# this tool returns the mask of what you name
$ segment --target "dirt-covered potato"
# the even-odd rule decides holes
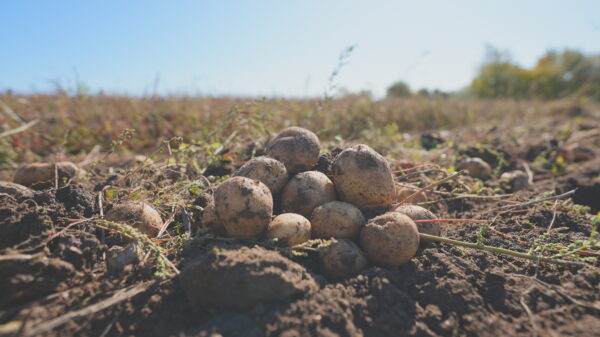
[[[408,216],[397,212],[389,212],[371,219],[363,228],[360,237],[360,244],[367,257],[374,263],[383,266],[390,267],[402,265],[410,260],[415,254],[419,246],[419,238],[417,226]]]
[[[316,164],[320,153],[321,147],[318,137],[312,132],[306,129],[298,127],[290,127],[283,130],[272,139],[267,146],[266,151],[267,155],[281,161],[285,166],[290,176],[303,171],[311,170]]]
[[[58,173],[58,182],[61,186],[75,177],[80,173],[80,169],[73,162],[62,161],[64,162],[50,163],[33,163],[24,165],[18,168],[12,180],[16,183],[29,187],[36,185],[42,185],[53,186],[55,182],[56,173]]]
[[[200,228],[210,228],[214,234],[221,235],[225,235],[226,233],[224,226],[222,222],[218,217],[216,213],[216,210],[213,196],[209,196],[207,204],[202,211],[200,217]]]
[[[278,242],[285,246],[294,246],[310,240],[311,236],[311,224],[308,219],[301,215],[293,213],[285,213],[277,216],[269,223],[266,235],[269,238],[278,239]]]
[[[316,171],[307,171],[295,175],[285,186],[281,194],[281,207],[284,212],[296,213],[302,215],[307,218],[310,218],[313,211],[317,206],[336,200],[336,193],[332,182],[327,176],[320,172]]]
[[[400,202],[415,193],[419,191],[418,187],[408,184],[398,184],[396,187],[396,202]],[[416,203],[425,202],[429,200],[425,192],[420,192],[415,195],[408,200],[404,202],[409,204]]]
[[[337,201],[332,201],[317,207],[313,212],[311,217],[312,235],[313,238],[346,238],[354,240],[358,239],[360,232],[366,221],[365,217],[359,209],[353,205],[345,202]]]
[[[269,188],[263,183],[259,181],[244,177],[234,177],[225,181],[218,186],[215,192],[214,197],[216,213],[218,217],[222,222],[228,235],[231,237],[239,239],[249,239],[261,233],[266,230],[271,218],[273,211],[273,199]]]
[[[113,206],[105,215],[105,220],[129,225],[152,238],[158,234],[163,224],[163,222],[159,212],[150,205],[141,201],[134,201]]]
[[[403,214],[407,216],[413,220],[434,220],[438,219],[437,216],[428,210],[420,206],[414,205],[400,205],[394,209],[394,212],[398,212]],[[419,233],[423,233],[438,236],[440,236],[441,232],[440,223],[438,222],[418,222],[416,223]],[[420,240],[422,247],[426,245],[429,241],[425,239]]]
[[[235,174],[235,176],[242,176],[263,182],[270,190],[273,196],[276,196],[286,184],[288,179],[288,174],[284,164],[281,162],[275,159],[267,157],[256,157],[245,163]]]
[[[396,194],[395,188],[395,184],[390,166],[387,160],[382,156],[366,145],[361,144],[346,149],[338,155],[333,164],[333,174],[335,187],[339,198],[356,206],[362,210],[365,210],[390,207],[393,202]]]
[[[367,265],[367,261],[364,254],[355,243],[348,239],[340,239],[335,241],[328,246],[323,248],[319,254],[319,262],[322,273],[330,280],[337,280],[346,278],[358,273],[364,269]]]
[[[505,186],[508,190],[514,192],[527,188],[529,184],[529,178],[526,173],[520,170],[511,171],[505,172],[500,176],[501,184]]]
[[[470,176],[481,179],[488,179],[492,174],[492,169],[490,165],[482,159],[477,157],[468,158],[460,164],[457,168],[460,170],[467,170]]]
[[[0,193],[7,194],[17,199],[30,198],[33,196],[33,191],[27,187],[22,185],[10,182],[0,181]]]

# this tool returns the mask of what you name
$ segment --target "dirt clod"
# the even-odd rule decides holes
[[[186,262],[179,279],[190,301],[203,307],[235,310],[246,309],[260,302],[275,302],[284,300],[296,295],[301,295],[316,289],[317,285],[306,269],[274,252],[259,248],[238,247],[228,248],[214,246],[208,252],[190,261]]]

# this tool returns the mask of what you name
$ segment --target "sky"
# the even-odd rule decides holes
[[[334,83],[353,92],[368,90],[381,97],[389,85],[398,80],[406,81],[413,89],[427,88],[455,91],[468,85],[482,62],[487,46],[510,51],[514,61],[527,68],[549,49],[573,48],[588,53],[600,53],[600,1],[569,0],[565,1],[459,1],[331,1],[325,0],[275,1],[137,1],[133,0],[73,1],[0,0],[0,91],[9,90],[24,93],[53,91],[57,85],[70,90],[82,83],[93,92],[139,95],[156,93],[167,94],[306,97],[322,95],[328,86],[330,74],[337,64],[340,53],[349,46],[356,46]]]

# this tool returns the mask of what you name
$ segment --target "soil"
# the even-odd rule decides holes
[[[278,253],[274,247],[256,248],[256,242],[239,242],[208,236],[189,239],[181,253],[167,256],[184,274],[191,273],[189,267],[207,261],[200,273],[212,273],[210,286],[216,291],[193,294],[205,299],[192,301],[182,286],[181,277],[161,279],[155,276],[156,267],[146,259],[117,271],[107,269],[105,261],[110,245],[125,243],[106,240],[106,233],[88,223],[76,224],[76,220],[100,215],[93,184],[35,191],[33,197],[18,200],[8,195],[0,195],[0,336],[28,336],[28,331],[62,315],[89,308],[130,287],[149,281],[154,282],[147,290],[103,309],[84,313],[36,335],[52,336],[334,336],[600,336],[600,263],[592,262],[580,267],[548,265],[483,251],[436,243],[421,249],[409,263],[396,268],[383,268],[371,265],[356,275],[341,281],[331,282],[322,275],[314,251],[305,256],[292,256]],[[523,211],[499,214],[505,202],[481,199],[461,199],[436,203],[427,207],[441,217],[487,219],[495,232],[483,232],[479,223],[447,223],[442,226],[442,236],[474,243],[480,233],[488,245],[527,252],[527,244],[539,238],[553,225],[546,242],[571,242],[588,238],[592,230],[590,222],[591,215],[551,205],[538,204]],[[557,180],[550,176],[512,197],[515,202],[531,201],[547,191],[559,193],[578,188],[573,198],[576,203],[590,206],[594,215],[600,208],[599,159],[580,164]],[[320,158],[318,169],[328,175],[333,155]],[[200,195],[189,202],[201,208],[206,205],[207,195]]]

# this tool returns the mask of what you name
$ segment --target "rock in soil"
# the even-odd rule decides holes
[[[260,301],[271,302],[281,301],[297,295],[301,295],[316,290],[318,286],[310,274],[300,265],[282,256],[278,253],[261,248],[236,247],[228,248],[213,246],[207,252],[187,263],[180,276],[180,282],[190,301],[204,307],[228,310],[239,310],[248,309]]]
[[[132,242],[123,247],[119,246],[113,246],[108,250],[107,259],[106,261],[108,270],[114,272],[119,272],[123,270],[126,266],[131,265],[137,264],[140,260],[140,256],[142,252],[141,248],[138,242]]]

